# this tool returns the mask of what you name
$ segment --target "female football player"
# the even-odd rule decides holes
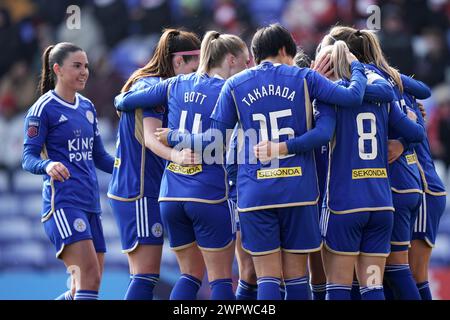
[[[389,171],[389,177],[392,191],[393,203],[395,208],[393,229],[391,241],[391,252],[386,262],[385,290],[389,299],[391,290],[396,299],[420,299],[419,293],[414,283],[408,263],[408,248],[411,238],[412,228],[420,206],[422,189],[419,170],[414,150],[410,147],[405,149],[403,155],[396,160],[389,155],[390,166]],[[378,39],[372,31],[366,30],[357,30],[346,27],[333,27],[325,41],[345,40],[351,51],[364,62],[367,69],[381,76],[390,82],[393,87],[395,95],[395,103],[406,115],[407,111],[403,102],[403,91],[409,90],[420,91],[420,85],[417,81],[402,75],[396,70],[389,66],[383,55]],[[396,127],[390,127],[389,132],[389,138],[403,140],[403,145],[407,146]],[[389,149],[393,147],[390,140]]]
[[[56,249],[56,257],[62,259],[68,269],[72,271],[73,284],[72,289],[57,299],[63,300],[97,300],[103,267],[104,255],[106,249],[101,222],[101,210],[99,196],[99,190],[95,168],[111,173],[113,169],[113,159],[104,149],[98,129],[96,111],[92,102],[77,92],[84,89],[89,75],[88,60],[85,52],[75,44],[62,42],[48,47],[43,54],[42,78],[40,84],[41,96],[29,110],[25,120],[25,134],[22,167],[30,173],[44,175],[42,221],[46,232]]]
[[[162,218],[169,237],[170,245],[176,254],[182,275],[171,294],[171,299],[194,299],[201,284],[203,273],[191,273],[192,265],[198,264],[199,254],[203,256],[205,262],[211,289],[211,299],[234,299],[231,278],[231,268],[234,255],[234,215],[230,213],[227,202],[228,190],[226,175],[222,164],[211,163],[211,159],[204,158],[198,165],[184,166],[169,161],[164,171],[159,198]],[[168,127],[179,132],[189,131],[195,133],[200,133],[209,129],[211,122],[209,118],[221,89],[226,79],[246,68],[249,62],[248,50],[244,42],[237,36],[210,31],[205,35],[201,47],[199,72],[170,79],[145,90],[125,93],[116,98],[116,104],[122,111],[138,107],[154,107],[162,104],[168,106]],[[223,152],[218,151],[216,155],[223,160]]]
[[[125,300],[151,300],[153,296],[153,290],[159,279],[159,274],[163,240],[163,229],[158,201],[159,190],[164,167],[164,159],[169,159],[179,164],[189,164],[190,152],[174,151],[158,142],[153,134],[156,129],[166,124],[164,113],[147,110],[138,109],[132,112],[121,113],[116,148],[116,156],[112,179],[110,183],[108,195],[113,212],[119,227],[123,252],[128,255],[130,274],[130,282],[125,296]],[[167,29],[163,33],[156,47],[154,55],[146,65],[133,73],[124,86],[122,91],[133,91],[145,88],[162,80],[180,74],[190,73],[198,69],[200,41],[194,33],[173,29]],[[196,263],[189,266],[198,273],[203,273],[204,267],[202,256],[196,255]]]

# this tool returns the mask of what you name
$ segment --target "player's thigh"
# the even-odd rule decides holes
[[[323,252],[323,264],[326,277],[327,283],[339,284],[344,285],[352,285],[354,272],[354,267],[358,256],[353,254],[345,254],[333,252],[324,247]]]
[[[239,273],[239,277],[240,279],[252,284],[256,283],[256,273],[254,267],[252,256],[248,253],[242,249],[241,236],[241,232],[237,230],[236,235],[236,247],[235,252],[238,265]]]
[[[183,249],[174,250],[180,269],[181,274],[188,274],[193,276],[200,280],[203,279],[206,269],[202,253],[198,247],[195,243],[187,247],[181,248]]]
[[[411,246],[409,250],[409,263],[413,276],[417,283],[428,281],[428,269],[431,256],[432,252],[432,247],[424,240],[415,239],[411,241]]]
[[[379,286],[383,284],[384,271],[386,259],[386,257],[380,256],[375,256],[359,255],[356,265],[356,272],[360,287],[368,286]]]
[[[130,268],[133,270],[133,274],[159,274],[160,270],[161,259],[162,253],[162,245],[155,245],[139,244],[137,248],[128,254],[130,264]]]
[[[234,258],[234,250],[235,252],[234,240],[228,247],[222,248],[218,250],[210,250],[201,249],[202,253],[208,273],[208,279],[210,282],[219,279],[227,279],[232,277],[232,265]]]
[[[263,255],[253,255],[253,261],[257,277],[258,278],[265,277],[269,277],[282,278],[282,268],[281,255],[281,251],[277,251]]]

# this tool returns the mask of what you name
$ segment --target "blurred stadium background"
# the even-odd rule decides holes
[[[374,4],[381,7],[381,29],[379,33],[385,53],[391,63],[406,74],[413,74],[433,88],[433,96],[424,102],[428,114],[427,121],[429,138],[439,172],[446,185],[450,185],[449,167],[450,163],[450,3],[446,0],[359,0],[112,0],[0,0],[0,142],[0,299],[52,299],[65,290],[68,275],[61,261],[56,261],[53,247],[44,234],[39,215],[41,204],[41,177],[32,175],[21,170],[23,115],[37,97],[36,89],[40,70],[40,55],[47,45],[62,41],[71,41],[84,48],[90,61],[91,74],[84,94],[94,102],[100,117],[100,130],[109,152],[113,153],[118,119],[112,104],[113,98],[133,70],[147,62],[163,27],[173,26],[189,28],[201,35],[207,30],[213,29],[242,36],[248,43],[257,27],[272,22],[280,22],[290,29],[301,47],[311,55],[325,32],[337,22],[366,29],[367,8]],[[98,172],[102,196],[103,221],[108,250],[100,299],[122,299],[128,283],[127,259],[121,252],[117,228],[105,195],[109,181],[109,175]],[[436,247],[433,253],[431,279],[435,299],[450,299],[450,206],[447,206],[441,225]],[[165,246],[160,282],[156,290],[157,299],[166,299],[179,273],[175,257]],[[81,29],[67,29],[67,7],[74,4],[81,8]],[[203,298],[209,289],[204,285],[201,293]]]

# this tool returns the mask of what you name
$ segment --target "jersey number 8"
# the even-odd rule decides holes
[[[376,122],[376,116],[372,113],[367,112],[365,113],[361,113],[356,117],[358,136],[359,136],[358,143],[359,157],[363,160],[374,160],[377,156],[377,142],[376,135],[377,131]],[[370,125],[370,132],[364,132],[364,120],[369,121]],[[365,152],[365,141],[370,141],[370,152]]]

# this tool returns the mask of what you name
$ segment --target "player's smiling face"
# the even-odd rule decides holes
[[[75,91],[80,91],[84,89],[89,76],[88,61],[86,53],[83,51],[70,52],[67,57],[64,59],[63,64],[59,66],[57,73],[59,81],[66,87],[71,89]]]

